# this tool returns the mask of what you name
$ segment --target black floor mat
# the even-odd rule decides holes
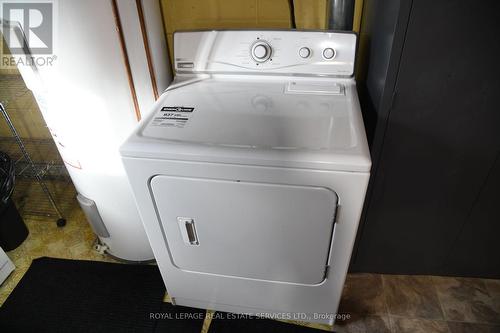
[[[320,333],[324,331],[320,330],[297,325],[291,324],[269,319],[263,319],[247,316],[221,312],[216,312],[213,316],[210,326],[209,333],[232,333],[236,332],[241,333],[252,333],[256,332],[263,333]]]
[[[84,332],[154,332],[156,327],[163,328],[166,333],[175,331],[169,329],[169,324],[178,331],[183,331],[182,326],[188,327],[194,325],[190,320],[175,321],[169,320],[159,320],[154,317],[155,313],[174,311],[172,306],[164,306],[162,300],[165,292],[164,285],[157,267],[152,265],[134,265],[118,264],[89,261],[40,258],[35,260],[12,293],[0,309],[0,332],[63,332],[67,333]]]

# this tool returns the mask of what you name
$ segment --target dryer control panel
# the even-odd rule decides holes
[[[174,37],[174,48],[175,68],[177,73],[245,73],[252,72],[269,74],[300,75],[339,76],[348,77],[353,75],[357,36],[353,33],[310,31],[272,30],[225,30],[221,31],[203,31],[175,32]]]

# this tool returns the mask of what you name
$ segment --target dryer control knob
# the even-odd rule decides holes
[[[268,60],[270,58],[272,51],[271,47],[267,42],[263,41],[259,41],[255,43],[254,43],[251,50],[251,55],[254,60],[258,62],[264,62]]]
[[[323,51],[323,57],[328,60],[330,60],[334,58],[336,53],[334,49],[332,48],[325,48]]]
[[[303,47],[301,48],[300,48],[299,52],[299,56],[304,59],[309,57],[311,53],[311,50],[307,47]]]

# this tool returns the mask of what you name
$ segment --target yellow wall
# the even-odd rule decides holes
[[[356,0],[355,3],[354,13],[353,26],[353,31],[357,32],[359,34],[361,26],[362,13],[363,7],[363,0]]]
[[[4,66],[0,64],[0,75],[11,75],[11,74],[15,75],[19,74],[16,68],[7,68]],[[0,60],[3,55],[10,55],[10,52],[8,48],[5,48],[4,50],[4,44],[5,42],[2,34],[0,32]]]
[[[0,76],[0,100],[5,102],[5,107],[9,114],[20,136],[24,138],[39,139],[51,139],[50,134],[36,102],[31,92],[26,88],[20,75],[10,75],[4,76]],[[12,137],[12,134],[5,121],[4,117],[0,114],[0,137]]]
[[[163,15],[171,59],[173,59],[173,32],[180,30],[209,29],[267,28],[290,28],[290,14],[287,0],[161,0]],[[294,0],[295,6],[296,25],[298,29],[325,29],[327,20],[327,6],[328,0]]]
[[[21,76],[16,68],[4,68],[0,65],[0,99],[8,112],[20,136],[24,138],[41,139],[47,139],[51,138],[50,134],[46,126],[37,104],[31,92],[27,89]],[[12,134],[3,116],[0,114],[0,138],[5,137],[10,138]],[[0,34],[0,56],[3,49],[3,38]]]
[[[327,29],[327,22],[328,18],[327,13],[328,0],[294,0],[295,13],[297,29]]]

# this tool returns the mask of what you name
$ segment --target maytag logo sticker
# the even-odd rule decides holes
[[[164,106],[166,107],[162,107],[161,111],[176,112],[193,112],[194,108],[192,107],[188,107],[178,106],[170,107]]]

